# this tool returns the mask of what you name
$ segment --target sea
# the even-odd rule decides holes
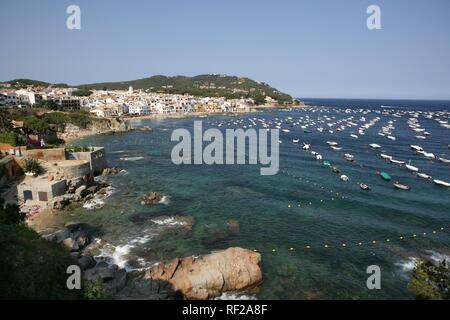
[[[414,175],[410,170],[381,158],[381,153],[411,164],[434,179],[450,182],[450,164],[438,161],[439,157],[450,159],[450,129],[444,127],[450,116],[450,101],[374,100],[303,99],[310,107],[299,109],[270,110],[246,114],[170,119],[131,120],[133,126],[152,126],[153,132],[134,131],[123,134],[94,136],[76,141],[78,145],[105,147],[109,165],[121,169],[118,175],[104,178],[112,185],[105,196],[98,196],[82,208],[71,209],[67,219],[85,222],[96,227],[96,237],[104,243],[99,254],[122,267],[131,270],[149,266],[161,260],[201,254],[236,246],[258,251],[262,257],[263,282],[258,292],[238,292],[223,298],[252,299],[414,299],[414,294],[407,289],[411,273],[417,259],[439,260],[450,257],[450,189]],[[277,125],[290,132],[280,131],[280,171],[274,176],[261,176],[259,165],[174,165],[171,160],[171,152],[176,143],[170,140],[173,130],[183,128],[192,131],[194,121],[202,120],[204,129],[273,128]],[[151,206],[141,205],[139,197],[153,190],[164,195],[160,203]],[[372,274],[367,268],[374,265],[380,268],[380,289],[368,289],[367,280]],[[411,150],[410,145],[419,145],[428,153],[433,153],[437,158],[433,160]],[[396,180],[410,187],[408,191],[396,189],[393,184]],[[381,171],[387,172],[393,179],[385,182],[379,175]],[[341,150],[333,151],[326,141],[337,142]],[[364,191],[358,185],[362,182],[370,186],[371,191]],[[318,152],[324,158],[319,162],[310,151]],[[354,155],[354,161],[345,160],[345,153]],[[410,123],[426,130],[415,132]],[[311,144],[309,151],[302,150],[303,143]],[[349,177],[349,182],[340,180],[342,173]],[[191,226],[179,217],[192,219]],[[369,144],[379,144],[380,149],[372,149]],[[424,135],[425,139],[417,139],[417,135]]]

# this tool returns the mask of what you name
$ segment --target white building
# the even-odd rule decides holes
[[[129,110],[129,114],[136,115],[147,115],[151,113],[151,107],[147,104],[143,102],[139,101],[134,101],[136,102],[130,102],[128,105]]]

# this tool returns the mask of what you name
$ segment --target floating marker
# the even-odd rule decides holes
[[[344,243],[343,242],[342,247],[346,247],[346,244]]]
[[[291,247],[289,250],[292,251],[295,249]]]

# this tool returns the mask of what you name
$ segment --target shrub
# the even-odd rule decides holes
[[[429,261],[421,261],[417,263],[413,271],[411,279],[408,285],[408,289],[414,293],[418,299],[427,300],[450,299],[450,264],[445,260],[437,263],[433,263]]]
[[[96,281],[90,281],[86,280],[82,282],[83,293],[83,297],[84,299],[93,300],[105,300],[112,299],[112,296],[105,287],[102,281],[100,279]]]
[[[19,138],[17,133],[13,132],[2,132],[4,133],[0,133],[0,143],[4,143],[9,144],[12,146],[17,146],[18,140]]]
[[[36,174],[38,174],[42,173],[43,169],[41,165],[37,160],[31,158],[29,159],[25,159],[24,162],[24,166],[23,168],[25,172],[32,172]]]

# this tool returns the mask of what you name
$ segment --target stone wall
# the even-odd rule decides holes
[[[68,159],[79,160],[85,160],[89,162],[91,170],[94,174],[101,173],[107,166],[106,155],[105,151],[103,147],[94,147],[93,151],[85,152],[73,152],[69,153]]]
[[[66,153],[64,148],[56,148],[52,149],[37,149],[27,150],[24,154],[26,157],[45,161],[62,161],[66,159]]]

